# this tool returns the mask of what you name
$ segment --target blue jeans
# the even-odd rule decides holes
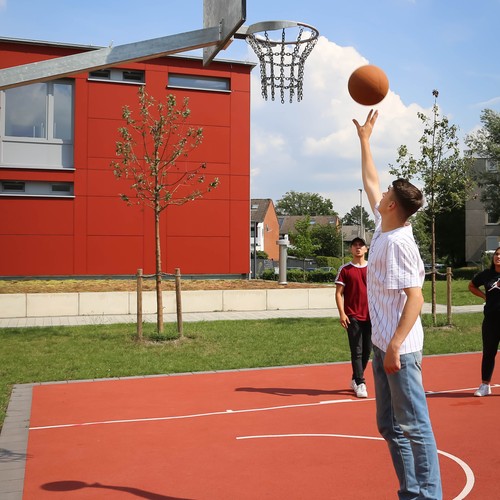
[[[432,429],[422,379],[421,368],[422,352],[400,355],[401,371],[390,375],[386,374],[383,365],[385,353],[374,345],[373,350],[374,354],[372,364],[376,396],[377,423],[380,434],[387,442],[395,470],[399,480],[400,488],[398,492],[399,499],[409,500],[422,499],[442,499],[442,495],[439,463],[436,444]]]

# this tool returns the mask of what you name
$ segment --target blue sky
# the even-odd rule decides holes
[[[305,65],[304,98],[300,103],[265,102],[260,95],[259,67],[252,71],[251,158],[251,197],[278,199],[289,190],[314,192],[331,199],[335,209],[341,216],[359,202],[360,177],[358,144],[351,118],[364,119],[369,109],[353,102],[347,92],[347,80],[352,71],[362,64],[374,64],[384,69],[390,81],[390,93],[378,106],[380,116],[372,141],[374,155],[383,182],[389,182],[388,165],[395,163],[398,145],[407,144],[414,153],[423,130],[416,112],[430,113],[433,88],[440,91],[438,103],[442,111],[459,129],[462,137],[479,126],[481,110],[488,108],[500,111],[500,63],[497,33],[500,14],[500,0],[358,0],[354,2],[334,0],[295,1],[285,0],[247,0],[247,24],[268,20],[287,19],[311,24],[320,31],[320,39]],[[68,0],[0,0],[0,36],[102,46],[123,44],[203,28],[203,0],[197,0],[99,0],[76,1]],[[256,61],[256,57],[244,41],[236,40],[218,58]]]

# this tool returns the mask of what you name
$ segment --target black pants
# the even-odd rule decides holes
[[[483,352],[481,369],[482,381],[491,381],[495,365],[495,359],[498,349],[500,341],[500,317],[489,317],[485,316],[482,325],[482,330]]]
[[[369,361],[372,349],[371,334],[371,321],[359,321],[351,317],[349,317],[350,323],[347,329],[349,343],[351,354],[351,361],[353,373],[352,377],[358,385],[362,383],[365,383],[364,372]]]

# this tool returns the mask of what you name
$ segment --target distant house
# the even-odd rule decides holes
[[[290,239],[289,235],[296,232],[295,225],[298,221],[304,218],[306,216],[278,216],[279,226],[279,233],[280,239]],[[331,215],[333,216],[310,216],[310,225],[334,225],[336,228],[339,224],[339,220],[337,216]]]
[[[355,238],[360,236],[360,229],[359,225],[343,225],[342,228],[343,242],[347,244],[351,242]],[[362,229],[363,234],[362,237],[369,247],[373,236],[373,230]]]
[[[289,235],[295,232],[295,224],[305,216],[278,216],[278,219],[280,227],[279,231],[280,239],[290,239]],[[360,227],[357,225],[341,225],[342,237],[342,241],[346,244],[360,235]],[[341,224],[340,219],[336,216],[310,216],[310,221],[311,225],[334,225],[337,227]],[[373,231],[362,228],[363,237],[369,247],[373,235]]]
[[[484,252],[495,250],[500,244],[500,220],[493,218],[485,209],[481,201],[481,189],[477,186],[470,199],[466,202],[465,223],[465,258],[468,265],[476,265],[480,262]],[[498,171],[498,165],[487,159],[476,159],[474,167],[478,172],[494,171]]]
[[[278,219],[275,211],[274,202],[270,199],[251,199],[251,252],[255,247],[257,251],[263,251],[267,253],[269,259],[279,260],[279,248],[276,242],[280,238]]]

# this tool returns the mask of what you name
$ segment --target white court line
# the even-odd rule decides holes
[[[125,423],[135,423],[184,419],[212,416],[269,411],[307,407],[311,407],[329,404],[352,403],[361,403],[375,400],[375,398],[351,399],[328,400],[312,403],[255,408],[235,410],[230,409],[222,411],[172,416],[143,418],[100,421],[96,421],[80,423],[59,424],[55,425],[34,427],[30,427],[29,430],[45,430],[100,425],[105,425]],[[438,450],[439,453],[455,461],[464,471],[466,478],[466,484],[463,490],[452,500],[462,500],[469,494],[473,487],[475,481],[473,472],[467,464],[460,459],[446,452]],[[236,439],[252,439],[270,437],[289,437],[306,436],[329,437],[344,437],[356,439],[384,440],[380,437],[359,436],[351,435],[321,434],[292,434],[294,435],[255,436],[239,437]],[[476,387],[468,388],[438,391],[427,391],[427,394],[441,394],[471,391],[476,389]],[[494,387],[500,387],[499,383],[491,386]]]
[[[314,434],[310,433],[304,434],[284,434],[264,435],[242,436],[235,438],[238,440],[261,439],[283,438],[304,437],[333,437],[338,438],[361,439],[380,441],[384,441],[383,437],[377,437],[357,435],[333,434]],[[466,478],[466,483],[462,491],[452,500],[464,500],[471,491],[475,482],[475,477],[472,470],[464,461],[457,457],[444,451],[438,450],[438,453],[456,462],[462,469]]]
[[[353,403],[361,403],[375,400],[375,398],[365,398],[361,399],[357,398],[352,399],[329,400],[321,401],[320,402],[278,406],[235,410],[230,409],[222,411],[173,416],[156,417],[129,419],[124,419],[101,421],[94,421],[79,423],[58,424],[45,426],[30,427],[29,430],[41,430],[65,428],[100,425],[105,425],[127,423],[135,423],[184,419],[212,416],[253,412],[268,411],[305,407],[311,407],[326,404]],[[478,388],[474,387],[468,388],[438,391],[427,391],[426,394],[439,394],[472,391]],[[492,384],[492,387],[500,387],[500,384]]]
[[[230,409],[223,411],[173,416],[126,419],[102,421],[96,421],[77,423],[60,424],[44,426],[30,427],[29,430],[41,430],[98,425],[104,425],[124,423],[133,423],[157,421],[164,421],[182,419],[187,419],[201,417],[222,415],[266,411],[271,411],[285,409],[317,406],[327,404],[350,403],[356,403],[370,401],[374,401],[374,398],[367,398],[363,399],[353,399],[331,400],[309,403],[268,407],[234,410]]]
[[[439,394],[452,393],[468,391],[473,391],[477,390],[478,386],[475,386],[470,388],[454,389],[438,391],[426,391],[426,394]],[[500,385],[498,384],[491,384],[491,388],[500,387]]]

